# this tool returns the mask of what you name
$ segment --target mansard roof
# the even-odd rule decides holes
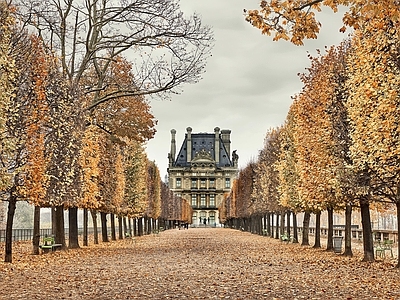
[[[215,163],[215,133],[192,133],[191,135],[192,147],[191,156],[189,161],[198,162],[202,161]],[[173,166],[178,167],[190,167],[191,163],[187,161],[187,157],[188,153],[186,148],[187,144],[187,134],[186,132],[185,137],[180,150],[174,162]],[[233,164],[227,151],[222,141],[221,136],[219,136],[219,161],[216,165],[216,167],[232,167]]]

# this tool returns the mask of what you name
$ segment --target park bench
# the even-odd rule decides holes
[[[280,240],[283,242],[287,242],[285,243],[293,242],[291,243],[295,242],[295,240],[293,236],[285,234],[281,235]]]
[[[375,244],[375,255],[376,257],[385,258],[386,256],[386,251],[390,251],[391,257],[391,258],[395,257],[393,255],[393,247],[394,241],[392,240],[384,240],[382,244],[379,239]]]
[[[52,251],[50,252],[56,251],[57,248],[60,248],[61,250],[62,244],[56,244],[55,241],[54,237],[49,237],[45,236],[42,241],[42,244],[38,247],[42,249],[43,253],[48,253],[46,252]]]

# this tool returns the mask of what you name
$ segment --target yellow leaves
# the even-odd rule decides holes
[[[78,206],[82,208],[97,209],[100,205],[98,200],[100,196],[98,177],[99,177],[99,164],[101,156],[99,142],[101,136],[98,130],[96,130],[93,126],[89,126],[85,131],[84,137],[82,142],[83,146],[80,152],[79,159],[79,163],[82,169],[81,175],[82,187],[82,195]]]
[[[338,5],[348,6],[348,10],[343,17],[343,24],[358,29],[366,20],[367,22],[372,18],[379,18],[383,20],[388,17],[395,23],[399,22],[400,14],[396,0],[379,1],[359,0],[328,0],[312,1],[306,2],[297,0],[289,1],[282,1],[270,0],[270,1],[261,1],[260,10],[250,10],[246,11],[246,21],[250,22],[253,26],[260,29],[263,33],[270,34],[275,31],[274,40],[284,39],[288,40],[297,45],[302,45],[304,39],[316,38],[321,25],[317,20],[315,14],[321,11],[321,6],[325,6],[331,8],[334,13],[338,12]],[[387,23],[381,22],[376,25],[379,29],[383,29],[387,28]],[[346,28],[344,25],[339,31],[345,32]]]
[[[395,58],[398,54],[400,44],[397,31],[400,28],[387,18],[382,19],[380,14],[388,11],[389,7],[379,7],[380,11],[374,11],[369,21],[362,26],[356,33],[352,41],[353,49],[349,66],[349,80],[347,84],[350,93],[347,105],[352,127],[352,138],[354,142],[351,148],[351,153],[355,170],[363,170],[366,165],[380,178],[396,178],[400,168],[398,162],[400,158],[398,148],[400,144],[398,139],[400,104],[399,90],[400,86],[400,70]],[[384,184],[397,184],[395,180],[390,180]]]
[[[109,76],[104,80],[103,84],[107,87],[99,93],[93,94],[93,98],[88,98],[86,106],[95,105],[99,99],[108,95],[112,95],[111,100],[99,105],[91,114],[96,123],[111,132],[116,136],[124,138],[127,137],[142,143],[152,138],[156,131],[154,128],[157,122],[153,115],[148,101],[142,96],[125,96],[138,88],[134,84],[135,80],[132,73],[133,68],[131,63],[121,56],[115,57],[110,65]],[[81,84],[83,86],[96,86],[97,82],[94,69],[88,69],[85,79]]]

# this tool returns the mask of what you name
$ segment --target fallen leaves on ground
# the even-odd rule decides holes
[[[319,249],[292,244],[286,244],[274,239],[223,228],[168,230],[156,235],[137,237],[133,240],[122,240],[71,250],[54,252],[37,256],[29,254],[29,244],[17,244],[13,264],[0,263],[0,299],[171,299],[355,299],[400,299],[399,270],[394,268],[395,262],[387,260],[370,263],[361,262],[361,253],[356,254],[352,259]]]

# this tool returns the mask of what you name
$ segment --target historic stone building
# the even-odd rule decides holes
[[[187,200],[191,205],[193,209],[192,225],[196,226],[203,225],[219,225],[218,205],[222,202],[224,193],[229,193],[233,180],[237,177],[238,171],[238,156],[235,149],[230,157],[230,130],[221,130],[217,126],[214,130],[214,133],[192,133],[192,128],[188,127],[181,148],[177,154],[176,151],[175,129],[171,129],[171,149],[168,156],[169,160],[168,174],[169,178],[169,188],[176,194]]]

